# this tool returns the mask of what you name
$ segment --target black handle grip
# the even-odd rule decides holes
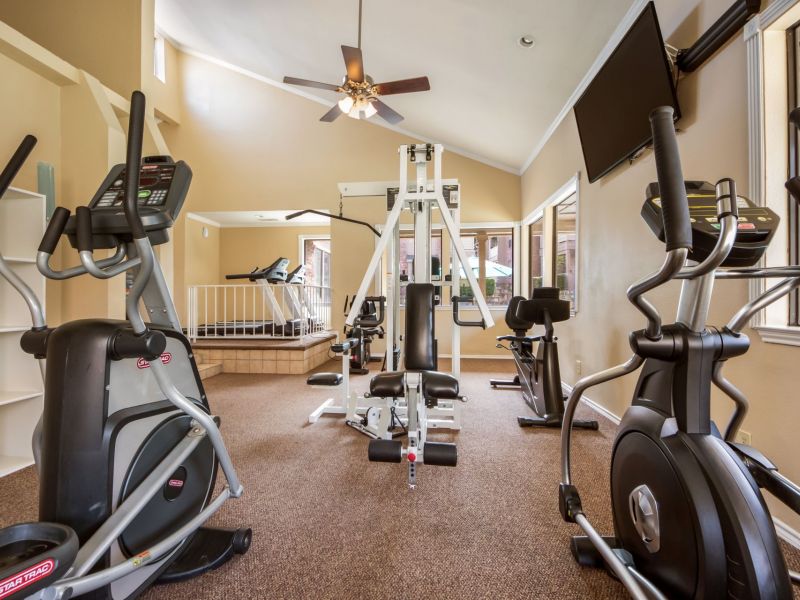
[[[79,206],[76,210],[76,225],[77,247],[79,252],[86,251],[93,252],[92,231],[92,225],[91,212],[89,208],[85,206]]]
[[[366,296],[364,302],[378,302],[378,312],[374,319],[370,319],[358,317],[355,324],[361,327],[372,327],[370,328],[379,327],[384,322],[386,298],[385,296]]]
[[[70,211],[63,207],[57,207],[54,212],[49,222],[44,235],[37,250],[49,254],[53,254],[70,216]]]
[[[451,300],[452,304],[453,316],[454,323],[459,326],[466,327],[480,327],[486,330],[486,321],[482,318],[478,321],[462,321],[459,316],[459,304],[462,302],[472,301],[470,297],[465,297],[453,296]]]
[[[795,176],[790,179],[786,181],[785,186],[795,201],[800,203],[800,177]]]
[[[654,152],[660,192],[665,233],[666,250],[670,251],[680,248],[692,249],[691,225],[685,188],[673,119],[673,107],[663,106],[653,110],[650,115]]]
[[[126,169],[124,185],[124,211],[134,239],[142,239],[146,235],[138,208],[139,175],[141,163],[145,115],[145,95],[138,90],[133,92],[130,104],[130,112],[126,161]]]
[[[37,142],[37,138],[29,134],[24,138],[0,175],[0,197],[4,194],[10,186],[13,180],[33,149]]]
[[[110,346],[110,356],[112,360],[119,360],[131,358],[143,358],[149,361],[155,360],[165,351],[167,342],[164,332],[149,330],[143,334],[138,335],[131,330],[124,330],[119,332],[113,340]]]

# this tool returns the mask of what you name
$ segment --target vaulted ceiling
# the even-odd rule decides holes
[[[407,118],[397,127],[514,171],[521,169],[617,27],[634,0],[404,0],[363,0],[362,47],[366,72],[378,82],[428,75],[432,91],[385,97],[384,101]],[[345,70],[339,46],[357,44],[358,0],[157,0],[156,27],[184,48],[213,57],[279,82],[287,75],[336,84],[340,83]],[[332,105],[339,98],[335,92],[302,88]],[[518,41],[525,34],[536,40],[533,48],[523,48]],[[327,110],[320,105],[320,116]]]

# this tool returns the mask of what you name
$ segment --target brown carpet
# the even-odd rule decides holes
[[[305,375],[219,375],[206,383],[215,413],[222,417],[224,434],[246,490],[244,497],[228,502],[212,522],[225,527],[251,526],[255,532],[251,552],[196,580],[154,588],[145,594],[147,599],[256,598],[372,599],[411,598],[445,599],[588,598],[625,598],[622,587],[602,571],[579,568],[572,560],[567,541],[576,528],[561,521],[557,508],[559,431],[519,429],[515,417],[528,411],[517,391],[492,390],[488,384],[489,373],[465,368],[461,386],[470,399],[464,410],[464,428],[458,433],[434,432],[432,439],[459,443],[459,465],[455,468],[420,466],[417,490],[407,490],[405,465],[368,463],[367,439],[332,416],[308,426],[306,417],[330,394],[305,385]],[[587,513],[602,531],[612,530],[607,503],[608,460],[615,426],[601,418],[601,432],[576,432],[575,471]],[[36,518],[36,477],[32,468],[0,480],[0,526]],[[495,361],[476,367],[505,374],[512,363]],[[362,392],[368,384],[367,376],[353,377],[355,388]],[[788,557],[794,569],[800,566],[796,552]],[[594,413],[582,406],[579,417],[592,418]]]

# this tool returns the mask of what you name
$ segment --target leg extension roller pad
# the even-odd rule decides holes
[[[375,439],[370,441],[368,448],[368,456],[370,461],[377,462],[383,462],[398,463],[402,462],[402,442],[391,440]]]
[[[423,450],[423,461],[426,465],[449,466],[456,466],[458,457],[456,444],[448,443],[425,442]]]

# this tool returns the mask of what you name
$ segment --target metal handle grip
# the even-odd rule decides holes
[[[478,321],[462,321],[459,316],[459,304],[462,302],[466,302],[472,299],[468,297],[453,296],[451,300],[452,301],[453,319],[455,324],[464,327],[480,327],[486,330],[486,321],[482,318]]]
[[[660,191],[665,234],[666,248],[668,252],[680,248],[692,249],[691,225],[685,188],[673,119],[673,107],[663,106],[653,110],[650,117],[656,166]]]
[[[33,149],[37,142],[37,138],[30,134],[25,136],[0,175],[0,196],[2,196],[7,190]]]
[[[124,185],[124,211],[134,239],[143,239],[146,235],[139,213],[138,204],[138,197],[139,175],[141,162],[145,113],[145,95],[138,90],[133,92],[131,99],[126,162],[126,169]]]

